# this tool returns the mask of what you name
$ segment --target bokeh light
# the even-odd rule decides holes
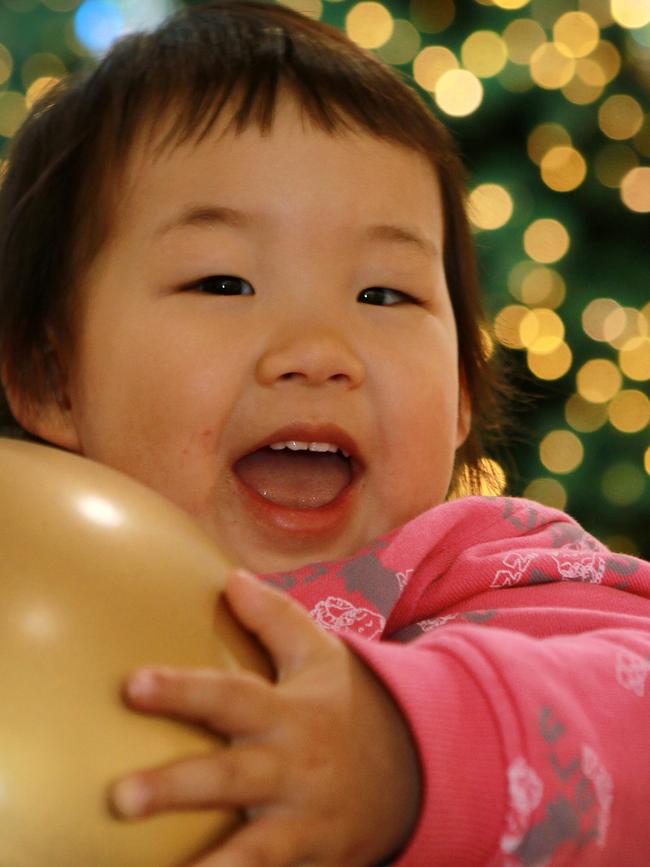
[[[585,57],[593,51],[599,42],[600,32],[597,22],[587,12],[569,11],[559,17],[553,27],[553,35],[555,44],[560,51],[570,57],[579,58]]]
[[[485,183],[474,188],[469,195],[468,204],[468,215],[475,228],[491,230],[501,228],[509,221],[513,213],[513,201],[509,192],[502,185],[491,183]]]
[[[124,16],[118,4],[109,0],[86,0],[79,7],[75,15],[74,23],[76,36],[81,44],[91,51],[100,54],[106,51],[115,40],[124,32],[125,22]]]
[[[388,42],[393,34],[394,23],[392,15],[385,6],[373,0],[366,2],[361,2],[352,7],[346,18],[346,30],[349,37],[360,46],[367,49],[376,49]]]
[[[578,370],[576,379],[578,393],[586,400],[593,403],[601,403],[609,401],[620,389],[622,385],[622,376],[618,367],[611,360],[598,358],[589,360]]]
[[[556,146],[547,151],[542,158],[540,168],[542,179],[549,188],[559,192],[566,192],[576,189],[585,179],[587,172],[587,164],[581,153],[571,146]]]
[[[623,27],[628,28],[638,28],[642,27],[650,22],[650,4],[649,0],[611,0],[611,10],[614,20]]]
[[[523,494],[525,497],[550,507],[564,510],[567,505],[567,491],[560,481],[549,477],[541,477],[533,480],[525,487]]]
[[[550,218],[540,218],[531,223],[524,233],[524,249],[531,258],[538,262],[548,264],[556,262],[564,257],[570,248],[570,237],[565,227],[558,220]]]
[[[474,112],[479,106],[483,98],[483,87],[476,75],[468,70],[458,69],[451,69],[441,75],[435,86],[434,92],[436,104],[447,114],[454,117],[464,117]]]
[[[650,166],[639,166],[631,169],[622,177],[620,188],[622,201],[630,210],[641,213],[646,213],[650,211]]]
[[[608,407],[608,413],[611,424],[618,430],[625,433],[635,433],[644,429],[650,421],[650,401],[646,395],[637,389],[624,389],[613,398]]]
[[[643,111],[638,101],[627,94],[617,94],[609,97],[603,102],[598,111],[599,126],[605,135],[612,139],[621,140],[632,138],[641,128],[644,118]]]
[[[582,462],[584,455],[584,448],[581,441],[576,434],[568,430],[554,430],[547,434],[542,440],[539,447],[540,459],[545,468],[554,473],[565,474],[573,472]]]
[[[461,50],[461,57],[464,67],[480,78],[487,78],[497,75],[503,68],[507,62],[508,56],[506,44],[499,34],[492,31],[474,31],[463,43]]]
[[[419,85],[426,90],[434,92],[437,84],[442,75],[447,71],[458,68],[459,62],[451,50],[442,46],[427,46],[416,56],[413,66],[414,78]]]
[[[646,480],[641,470],[637,465],[630,462],[621,461],[610,465],[603,473],[601,479],[601,488],[604,496],[611,504],[624,507],[632,505],[641,498],[647,485]]]

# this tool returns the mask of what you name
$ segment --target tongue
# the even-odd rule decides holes
[[[351,481],[350,463],[339,453],[320,453],[307,451],[275,450],[263,448],[240,459],[235,466],[235,472],[243,482],[267,500],[289,508],[308,509],[318,508],[332,502]]]

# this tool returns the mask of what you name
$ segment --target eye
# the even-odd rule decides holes
[[[361,302],[379,306],[394,306],[401,303],[408,302],[419,304],[420,302],[412,296],[398,290],[392,289],[385,287],[371,287],[362,291],[357,299]]]
[[[251,295],[255,294],[253,288],[249,282],[240,277],[225,275],[210,275],[194,282],[185,287],[187,291],[194,291],[209,294],[229,296],[244,295]]]

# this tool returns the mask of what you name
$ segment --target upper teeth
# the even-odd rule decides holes
[[[274,450],[279,450],[287,448],[294,451],[303,450],[307,450],[315,452],[328,452],[335,453],[340,450],[345,457],[349,458],[349,453],[332,443],[316,442],[284,441],[270,444],[270,448]]]

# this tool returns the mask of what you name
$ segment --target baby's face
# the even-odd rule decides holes
[[[343,557],[445,498],[456,450],[467,430],[467,411],[459,409],[456,330],[443,269],[443,221],[438,183],[428,162],[416,153],[365,135],[329,135],[302,123],[294,104],[286,98],[268,137],[253,128],[238,136],[212,134],[199,145],[185,145],[156,160],[143,149],[133,158],[112,237],[98,256],[84,286],[77,353],[70,380],[71,417],[68,443],[81,453],[119,469],[159,491],[192,515],[233,558],[257,572],[290,569],[306,562]],[[269,447],[287,441],[338,447],[351,455]]]

